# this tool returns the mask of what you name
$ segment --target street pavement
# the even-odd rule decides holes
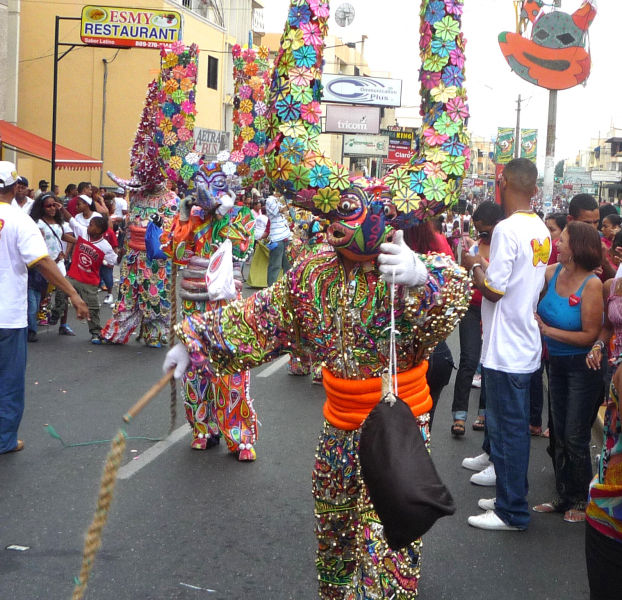
[[[284,361],[252,370],[251,391],[261,423],[256,463],[240,463],[221,446],[202,453],[189,450],[190,435],[183,428],[183,408],[179,398],[175,442],[162,444],[144,439],[129,439],[103,538],[85,597],[91,600],[220,600],[238,598],[253,600],[310,600],[317,597],[314,557],[315,546],[310,474],[322,418],[323,389],[306,378],[288,376]],[[56,328],[42,328],[37,343],[29,344],[26,409],[19,435],[26,444],[23,452],[0,456],[0,600],[70,599],[74,580],[80,570],[84,536],[94,512],[101,474],[110,443],[106,442],[124,425],[129,437],[163,438],[169,430],[169,388],[127,426],[121,420],[126,411],[160,376],[165,351],[149,349],[133,340],[126,346],[91,346],[85,323],[72,322],[77,338],[58,337]],[[458,507],[455,516],[441,519],[424,538],[421,599],[538,600],[585,599],[589,597],[583,547],[583,524],[564,524],[561,515],[534,515],[527,532],[486,532],[468,527],[466,517],[478,513],[477,498],[494,496],[494,488],[480,488],[469,483],[470,472],[461,468],[462,457],[479,454],[483,434],[468,429],[465,438],[455,439],[450,436],[452,381],[443,394],[434,421],[431,450],[439,473],[451,491]],[[531,505],[553,498],[553,473],[544,438],[533,438],[529,477]],[[66,448],[43,429],[50,423],[67,444],[88,443]],[[458,354],[456,333],[448,340],[457,361]],[[110,308],[102,307],[102,321],[110,315]],[[13,545],[28,547],[24,551],[5,549]],[[476,408],[476,391],[472,392],[471,409]],[[161,447],[165,449],[154,458],[149,455]]]

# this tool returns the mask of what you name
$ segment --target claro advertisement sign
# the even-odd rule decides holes
[[[83,43],[96,46],[158,48],[162,45],[169,48],[174,42],[182,40],[182,17],[179,12],[167,10],[141,9],[105,6],[94,6],[90,5],[83,7],[81,17],[81,39]]]
[[[350,133],[379,134],[380,112],[380,107],[362,107],[326,105],[325,133]]]
[[[322,74],[323,101],[328,102],[373,105],[377,106],[396,107],[401,106],[402,81],[396,79],[330,74]]]

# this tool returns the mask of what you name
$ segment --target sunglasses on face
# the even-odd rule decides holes
[[[490,237],[490,232],[488,231],[482,231],[478,233],[478,238],[481,239],[486,239]]]

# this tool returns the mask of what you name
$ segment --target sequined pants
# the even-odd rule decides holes
[[[257,418],[249,393],[250,371],[211,378],[201,372],[190,370],[182,377],[182,387],[184,394],[184,403],[187,419],[193,430],[193,441],[201,436],[214,438],[222,432],[230,452],[236,452],[240,444],[249,444],[254,445],[257,439]],[[182,308],[183,316],[188,316],[194,312],[214,309],[226,304],[225,300],[207,303],[197,303],[184,301]]]
[[[138,328],[143,339],[148,346],[167,345],[170,322],[170,279],[171,266],[170,261],[160,260],[148,260],[145,252],[129,249],[121,264],[119,291],[119,300],[114,305],[112,318],[107,322],[102,332],[102,337],[113,343],[125,344],[134,330]]]
[[[313,491],[315,502],[316,534],[318,539],[317,565],[319,584],[319,595],[322,600],[374,600],[388,598],[395,600],[405,600],[417,597],[420,572],[421,539],[398,551],[391,550],[385,540],[382,526],[375,511],[360,472],[358,453],[360,430],[344,431],[325,423],[323,433],[320,438],[313,475]],[[419,420],[424,438],[429,439],[428,421]]]

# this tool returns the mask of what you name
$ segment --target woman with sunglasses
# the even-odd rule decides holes
[[[465,435],[465,429],[471,386],[480,358],[482,341],[481,330],[481,313],[482,293],[474,289],[471,302],[465,316],[459,324],[460,350],[460,360],[455,382],[452,409],[454,421],[450,431],[456,437]],[[502,207],[491,201],[484,201],[475,211],[472,218],[474,226],[478,233],[478,240],[468,251],[488,262],[492,233],[497,223],[504,217]],[[481,390],[478,416],[473,425],[474,430],[483,430],[484,426],[485,400],[484,388]]]
[[[65,255],[62,242],[75,243],[76,239],[71,233],[66,233],[63,226],[64,222],[59,207],[59,202],[53,193],[42,193],[34,202],[30,215],[35,221],[43,236],[50,256],[56,263],[63,276],[66,276]],[[67,297],[62,290],[57,289],[50,324],[56,323],[60,317],[59,335],[76,335],[67,324]],[[36,323],[36,313],[41,299],[41,295],[33,294],[31,306],[31,295],[29,290],[29,318],[34,310],[33,322]],[[29,338],[31,329],[31,319],[29,319]],[[35,335],[32,341],[36,340],[36,326]]]

